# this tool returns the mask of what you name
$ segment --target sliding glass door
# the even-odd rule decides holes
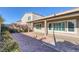
[[[52,30],[59,32],[63,32],[72,33],[76,32],[76,20],[68,20],[66,21],[65,21],[61,22],[63,21],[59,22],[49,23],[48,29],[49,28],[48,30],[50,31],[54,31]]]
[[[71,20],[67,21],[67,31],[70,32],[75,32],[76,28],[76,21],[74,20]]]
[[[65,23],[63,22],[59,22],[57,23],[53,23],[53,27],[55,31],[65,31]]]

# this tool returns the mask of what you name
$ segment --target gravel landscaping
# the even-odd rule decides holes
[[[49,47],[46,45],[41,41],[37,40],[34,38],[24,35],[20,33],[13,33],[12,36],[16,41],[17,42],[18,42],[21,52],[57,52],[57,50],[53,48]]]

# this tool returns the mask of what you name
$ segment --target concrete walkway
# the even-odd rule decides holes
[[[26,35],[24,35],[20,33],[13,33],[12,35],[13,39],[14,39],[18,42],[21,52],[56,52],[58,51],[54,49],[47,46],[41,41],[35,39]]]

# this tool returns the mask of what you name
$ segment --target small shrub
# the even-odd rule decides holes
[[[16,41],[15,41],[11,38],[11,35],[10,32],[8,30],[2,30],[2,33],[1,33],[3,38],[3,42],[0,44],[1,45],[1,47],[0,47],[0,51],[2,51],[2,52],[16,52],[21,50],[19,50],[19,47]],[[2,45],[1,45],[2,44]],[[1,48],[2,47],[2,48]]]

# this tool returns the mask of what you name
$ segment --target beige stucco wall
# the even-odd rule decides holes
[[[21,20],[21,22],[26,22],[35,20],[40,18],[44,16],[42,16],[32,13],[27,13],[26,15],[25,13]],[[30,15],[31,19],[29,21],[28,18]]]
[[[79,36],[79,18],[77,18],[77,33]]]
[[[43,16],[38,15],[34,14],[33,15],[33,20],[37,20],[43,17]]]
[[[42,33],[46,33],[44,31],[44,28],[41,28],[41,30],[39,29],[34,28],[34,30],[33,28],[34,32]]]

